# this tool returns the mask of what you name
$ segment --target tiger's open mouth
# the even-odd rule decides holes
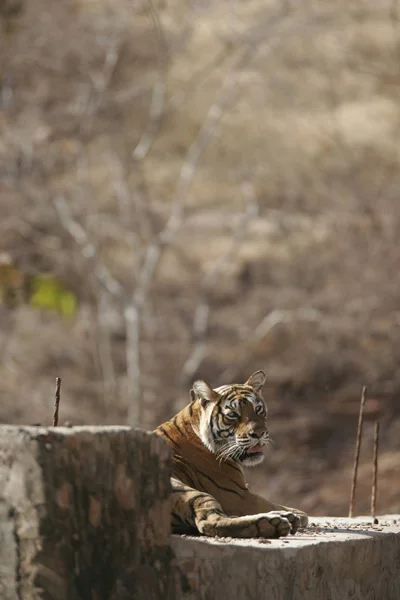
[[[263,451],[262,445],[258,444],[257,445],[247,449],[247,454],[253,454],[262,453]]]
[[[264,458],[264,454],[263,447],[259,444],[247,449],[243,453],[241,457],[241,461],[249,464],[254,463],[258,463]]]

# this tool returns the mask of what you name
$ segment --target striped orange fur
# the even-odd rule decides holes
[[[267,425],[267,408],[262,395],[262,388],[265,382],[264,371],[257,371],[243,384],[226,385],[213,389],[206,381],[196,381],[191,392],[191,402],[170,420],[159,426],[154,432],[162,437],[171,448],[173,457],[172,498],[172,530],[177,533],[199,533],[210,536],[253,537],[277,537],[296,532],[299,526],[307,526],[308,516],[301,511],[273,503],[251,492],[245,482],[242,467],[259,464],[264,458],[264,450],[270,443]]]

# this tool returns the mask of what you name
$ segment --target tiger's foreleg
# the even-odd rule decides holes
[[[172,478],[172,528],[174,533],[191,533],[194,529],[204,535],[211,536],[247,538],[259,537],[268,538],[276,538],[296,532],[301,520],[295,514],[289,511],[275,511],[239,517],[229,517],[223,511],[220,504],[210,495],[185,485],[177,479]]]
[[[264,512],[275,511],[281,513],[286,511],[294,514],[299,517],[300,523],[299,527],[306,527],[308,523],[308,515],[302,511],[298,509],[275,504],[256,494],[249,492],[246,497],[245,501],[247,510],[249,511],[248,514],[254,514]]]

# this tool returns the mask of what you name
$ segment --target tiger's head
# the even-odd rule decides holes
[[[267,408],[262,397],[262,388],[266,379],[265,373],[261,370],[256,372],[243,384],[224,385],[213,390],[207,382],[201,380],[195,382],[191,391],[192,404],[196,404],[199,415],[198,434],[205,446],[221,460],[233,459],[245,466],[254,466],[262,462],[264,458],[264,449],[270,445],[270,440],[267,425]]]

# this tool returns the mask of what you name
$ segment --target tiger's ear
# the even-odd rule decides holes
[[[214,391],[208,383],[202,380],[198,380],[193,384],[193,388],[190,393],[192,401],[196,399],[200,401],[202,407],[205,408],[210,402],[214,403],[218,401],[219,397],[218,393]]]
[[[253,388],[256,392],[260,392],[264,384],[265,384],[266,378],[264,371],[260,370],[258,370],[249,377],[245,384]]]

